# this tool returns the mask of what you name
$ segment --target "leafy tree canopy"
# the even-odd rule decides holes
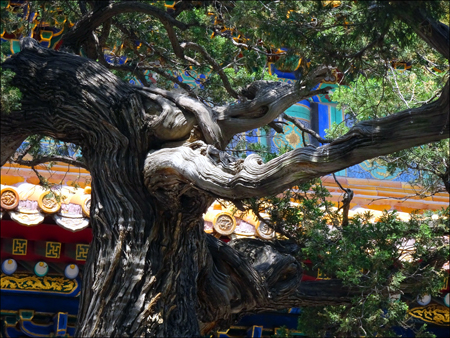
[[[29,2],[24,8],[11,7],[1,13],[1,29],[17,37],[39,32],[44,26],[64,29],[60,50],[93,59],[123,80],[138,79],[146,88],[137,88],[119,82],[102,67],[67,54],[69,67],[61,61],[60,67],[91,90],[58,86],[57,91],[66,91],[66,102],[83,102],[68,115],[55,103],[48,104],[31,72],[34,66],[22,66],[38,54],[60,60],[62,54],[45,52],[25,39],[23,52],[2,64],[18,72],[13,80],[11,70],[2,70],[2,142],[5,129],[13,145],[27,137],[27,141],[11,160],[30,165],[57,160],[89,168],[98,182],[94,193],[91,222],[96,233],[93,246],[99,249],[91,263],[97,272],[85,276],[80,332],[86,335],[144,335],[139,323],[147,322],[149,334],[198,333],[197,323],[184,331],[182,316],[194,314],[182,306],[197,304],[205,332],[213,326],[229,323],[234,313],[278,307],[256,297],[269,287],[263,268],[242,262],[248,247],[238,241],[227,246],[188,231],[201,222],[201,214],[214,195],[233,200],[244,210],[269,214],[268,224],[296,246],[295,260],[272,285],[294,285],[298,279],[297,262],[306,257],[326,275],[339,280],[352,297],[341,303],[338,296],[327,306],[305,311],[300,320],[301,329],[312,334],[370,335],[392,335],[391,325],[406,324],[406,302],[392,302],[393,293],[439,293],[443,263],[448,257],[448,209],[437,216],[414,214],[408,223],[389,212],[376,221],[369,214],[349,219],[346,210],[341,214],[326,200],[328,193],[316,178],[356,163],[364,149],[375,156],[381,154],[371,140],[376,130],[385,130],[378,140],[393,151],[382,158],[390,170],[405,169],[418,170],[417,182],[426,188],[425,195],[448,189],[448,139],[406,150],[401,149],[427,142],[408,135],[414,128],[395,119],[424,109],[431,113],[445,109],[445,97],[448,93],[448,37],[448,7],[445,1],[178,1],[168,6],[164,1],[49,1]],[[311,91],[333,70],[342,73],[342,86],[333,96],[357,128],[349,128],[347,124],[336,125],[329,129],[326,152],[311,145],[279,156],[256,144],[250,149],[264,153],[267,164],[254,157],[245,162],[222,152],[233,135],[260,127],[277,129],[276,119],[291,103],[325,91]],[[167,124],[151,125],[168,111],[192,127],[170,138],[177,122],[169,121],[168,136],[156,134]],[[273,62],[278,69],[294,73],[297,80],[293,88],[275,82],[267,67]],[[221,281],[225,293],[199,300],[203,281]],[[56,125],[36,124],[29,126],[13,119],[33,108],[33,118]],[[159,281],[179,278],[187,285],[195,286],[178,293],[177,282],[165,286]],[[246,165],[255,172],[266,165],[262,180],[253,179],[259,175],[239,176]],[[415,119],[426,140],[439,140],[444,137],[427,134],[423,118]],[[98,314],[111,308],[123,313],[123,320]],[[92,72],[103,77],[111,86],[100,91]],[[198,81],[194,88],[180,81],[181,72]],[[292,302],[287,287],[271,294]],[[409,242],[415,248],[406,260],[400,248]],[[386,136],[389,126],[397,126],[398,140]],[[392,69],[400,62],[411,65],[411,70],[402,72]],[[297,188],[278,195],[281,187],[288,187],[291,182],[300,182]],[[146,76],[149,71],[160,76],[154,86]],[[138,299],[149,306],[141,314],[135,306]],[[206,110],[215,120],[210,124],[201,119]],[[179,232],[173,232],[173,224],[180,224],[181,213],[185,218]],[[210,162],[196,162],[196,157],[207,154]],[[150,279],[150,273],[167,273],[166,277]],[[306,297],[302,305],[317,305],[317,301]],[[36,28],[29,14],[36,12],[39,18]],[[187,237],[199,247],[180,244]],[[49,76],[59,78],[50,61]],[[243,275],[255,283],[235,281]],[[107,62],[103,54],[109,53],[116,62]],[[119,93],[130,102],[112,99]],[[91,291],[90,285],[102,285],[104,289]],[[182,261],[177,278],[172,271]],[[211,302],[224,300],[219,304],[211,311]],[[104,105],[103,94],[114,103]],[[83,82],[85,74],[90,74],[91,83]],[[142,277],[128,278],[131,270]],[[180,181],[189,185],[176,191]],[[167,255],[167,242],[175,247]],[[27,153],[32,155],[32,161],[23,161]],[[251,197],[271,194],[263,200]],[[156,304],[153,316],[146,313]],[[112,296],[104,297],[104,290],[110,290]],[[108,317],[107,326],[98,322]],[[2,49],[2,63],[8,52]],[[442,116],[437,113],[435,120],[442,122]],[[76,62],[78,74],[71,73]],[[149,276],[143,278],[144,264]],[[237,288],[243,296],[233,296]],[[195,170],[185,168],[194,162]],[[154,241],[143,243],[143,236]],[[390,115],[392,120],[377,120]],[[211,175],[219,167],[220,175]],[[213,256],[221,248],[222,256]],[[116,320],[124,325],[110,325]],[[177,165],[187,156],[180,169]]]

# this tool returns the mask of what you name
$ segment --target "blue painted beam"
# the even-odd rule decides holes
[[[51,313],[66,312],[70,315],[77,315],[79,306],[79,299],[77,298],[60,297],[56,296],[32,295],[28,294],[24,295],[15,295],[1,291],[0,298],[1,310],[18,311],[22,309],[28,309],[36,311],[34,312]]]

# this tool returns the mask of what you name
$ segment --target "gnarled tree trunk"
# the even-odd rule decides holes
[[[94,234],[84,274],[77,335],[85,337],[170,336],[197,336],[214,327],[227,327],[239,314],[313,304],[343,304],[350,302],[351,291],[335,284],[332,291],[321,289],[323,283],[300,283],[302,272],[301,265],[294,256],[297,248],[255,240],[240,240],[229,246],[204,233],[202,215],[215,197],[235,199],[275,193],[308,179],[336,171],[372,157],[415,145],[447,138],[449,129],[448,112],[448,83],[439,100],[417,109],[408,110],[391,117],[364,123],[354,127],[350,133],[327,146],[297,150],[264,164],[259,157],[250,156],[244,162],[221,151],[234,133],[266,125],[293,103],[317,93],[283,84],[268,82],[256,82],[243,93],[247,100],[235,105],[212,109],[191,97],[153,87],[144,89],[123,82],[97,63],[74,55],[43,49],[30,39],[23,39],[21,52],[12,56],[3,66],[17,73],[13,83],[23,93],[22,110],[1,115],[2,165],[27,135],[40,134],[81,145],[86,165],[92,176],[91,226]]]

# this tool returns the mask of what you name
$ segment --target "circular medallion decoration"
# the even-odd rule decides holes
[[[422,296],[418,295],[416,299],[417,299],[417,303],[422,306],[424,306],[428,305],[431,301],[431,295],[427,294]]]
[[[57,212],[60,208],[61,204],[57,199],[54,192],[48,191],[46,191],[39,196],[38,200],[38,204],[39,206],[44,212],[49,213],[53,213]]]
[[[82,210],[85,215],[89,217],[90,215],[91,198],[89,195],[83,202],[82,205]]]
[[[74,279],[78,276],[79,270],[78,266],[74,264],[70,264],[66,266],[64,273],[66,278],[70,279]]]
[[[5,187],[1,189],[0,197],[1,203],[1,207],[6,210],[12,210],[16,208],[19,203],[19,195],[17,191],[14,188],[10,187]]]
[[[17,269],[17,262],[13,259],[6,259],[2,264],[2,272],[6,275],[10,275],[14,273]]]
[[[232,214],[231,214],[227,212],[221,212],[216,215],[214,220],[213,223],[213,227],[214,229],[218,234],[227,236],[233,233],[236,227],[236,221]]]
[[[444,301],[444,303],[448,308],[450,305],[449,305],[450,303],[450,293],[448,293],[443,297]]]
[[[49,269],[47,263],[41,261],[35,264],[34,271],[36,275],[40,277],[44,277],[48,272]]]
[[[257,229],[256,230],[258,236],[263,239],[269,240],[274,238],[275,236],[275,231],[268,226],[265,222],[260,222],[260,223]]]

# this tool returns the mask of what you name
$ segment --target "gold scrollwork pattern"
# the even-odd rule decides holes
[[[444,306],[436,304],[431,304],[431,305],[413,308],[408,311],[409,314],[414,317],[422,320],[426,322],[432,323],[445,326],[450,326],[450,309]]]
[[[36,291],[43,291],[63,293],[70,293],[76,289],[78,285],[77,281],[57,276],[50,276],[40,277],[35,275],[31,275],[20,273],[14,274],[9,276],[2,273],[1,276],[1,289],[6,290],[13,290]]]

